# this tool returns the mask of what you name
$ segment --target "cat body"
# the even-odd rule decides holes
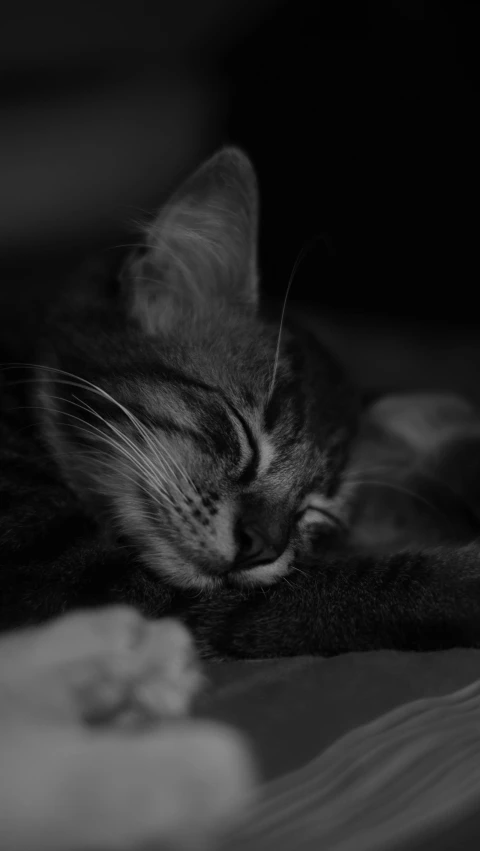
[[[247,157],[236,149],[224,149],[207,162],[182,186],[146,230],[143,243],[125,257],[96,298],[66,298],[52,316],[35,370],[34,397],[49,460],[33,461],[31,448],[13,450],[12,478],[26,468],[20,489],[2,480],[10,505],[2,519],[3,626],[34,622],[74,607],[128,601],[149,616],[176,614],[190,625],[204,656],[252,658],[309,653],[325,655],[384,647],[414,650],[476,645],[479,640],[480,591],[476,515],[468,531],[437,542],[383,553],[359,545],[348,531],[359,502],[352,483],[360,406],[353,388],[326,350],[298,324],[264,318],[260,307],[256,263],[258,202],[255,175]]]

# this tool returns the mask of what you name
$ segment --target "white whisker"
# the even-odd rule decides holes
[[[147,428],[132,414],[136,422],[137,429],[147,442],[153,452],[160,463],[164,465],[174,475],[176,470],[170,465],[174,464],[178,472],[185,479],[189,486],[193,487],[193,483],[191,479],[175,458],[167,450],[154,434],[149,432]],[[163,455],[158,454],[160,449]],[[166,454],[167,458],[164,457]]]
[[[135,478],[124,471],[122,471],[122,479],[125,479],[129,481],[136,487],[144,493],[156,503],[159,507],[159,509],[165,509],[165,501],[173,508],[175,508],[175,504],[168,497],[163,491],[159,491],[161,499],[154,489],[149,489]],[[110,468],[105,458],[99,458],[98,460],[100,465],[104,465],[108,469]]]
[[[267,397],[267,403],[271,400],[273,394],[279,359],[281,343],[281,337],[282,333],[288,296],[297,270],[300,264],[312,246],[319,238],[317,235],[308,244],[303,246],[294,264],[288,283],[283,303],[281,315],[273,368],[271,383]]]
[[[363,480],[358,480],[355,484],[388,488],[397,492],[408,496],[415,500],[422,502],[441,516],[447,519],[446,515],[436,506],[426,498],[412,490],[403,486],[393,483],[380,480],[372,480],[367,479]]]
[[[76,429],[92,437],[96,440],[101,440],[113,449],[119,452],[131,465],[131,467],[134,472],[143,474],[154,488],[161,494],[163,500],[167,501],[172,507],[176,507],[171,498],[158,479],[152,482],[149,470],[144,468],[138,460],[138,459],[128,453],[124,446],[106,435],[102,430],[92,425],[81,418],[61,409],[52,409],[54,413],[66,416],[86,426],[87,427],[75,426]],[[158,502],[159,506],[163,505],[156,497],[152,490],[147,489],[139,480],[122,471],[122,476],[128,479],[147,494]],[[98,451],[89,449],[89,454],[96,459],[97,463],[102,464],[108,469],[111,468],[106,458]],[[70,422],[59,423],[68,428],[74,428]],[[62,397],[54,397],[58,399]]]
[[[154,443],[153,436],[144,425],[140,422],[136,416],[101,387],[73,373],[61,369],[40,364],[26,363],[21,364],[10,364],[3,368],[22,368],[27,367],[36,369],[40,369],[68,376],[70,380],[55,378],[56,382],[83,389],[87,389],[106,399],[119,408],[134,426],[146,441],[154,453],[157,460],[162,465],[174,475],[174,470],[171,465],[173,464],[186,481],[190,487],[194,487],[192,480],[179,464],[177,460],[170,455],[168,455],[169,464],[159,451],[161,450],[165,453],[165,447],[156,439]],[[178,485],[174,483],[180,494],[182,492]],[[99,416],[98,412],[93,412]],[[75,381],[71,381],[72,377]]]
[[[399,469],[400,465],[399,463],[385,463],[374,466],[363,468],[359,467],[350,471],[347,470],[344,476],[344,481],[350,482],[354,482],[360,477],[367,475],[387,473],[391,473],[394,470]],[[404,462],[402,465],[402,472],[405,468]]]
[[[138,470],[148,477],[152,472],[155,479],[157,474],[152,464],[151,470],[142,462],[150,460],[147,458],[144,459],[141,452],[137,452],[138,459],[133,455],[127,452],[127,448],[111,438],[100,429],[82,418],[76,416],[68,411],[60,409],[50,408],[54,413],[64,415],[83,424],[88,428],[76,429],[92,434],[96,439],[100,439],[105,443],[118,451],[135,465]],[[61,397],[51,395],[49,398],[75,405],[80,408],[84,407]],[[137,450],[137,448],[134,443],[127,441],[125,436],[122,432],[118,432],[119,436],[127,442],[127,446]],[[157,482],[161,485],[161,479]],[[99,415],[100,419],[104,419]],[[66,425],[72,425],[67,423]],[[112,429],[115,431],[112,425]]]
[[[156,454],[157,458],[170,469],[170,472],[174,473],[176,468],[178,472],[185,480],[191,488],[195,489],[193,481],[183,468],[179,464],[177,460],[159,440],[156,435],[152,435],[151,445],[153,450]],[[160,450],[166,458],[158,455],[158,450]]]
[[[99,419],[130,447],[130,448],[141,460],[142,464],[150,470],[153,477],[159,484],[167,483],[169,485],[175,487],[178,492],[183,496],[183,493],[174,479],[164,478],[163,480],[159,478],[159,471],[148,457],[135,442],[130,439],[123,431],[115,426],[109,421],[100,415],[94,408],[73,395],[73,399],[77,399],[77,403],[66,400],[62,400],[87,411]],[[59,397],[51,396],[48,398],[61,398]]]
[[[112,246],[107,250],[113,250],[125,248],[131,248],[136,249],[143,248],[147,250],[154,251],[156,250],[157,246],[153,244],[145,243],[124,243],[122,244]]]
[[[302,576],[307,577],[307,574],[302,570],[298,567],[294,565],[291,565],[291,569],[297,572],[299,572]]]

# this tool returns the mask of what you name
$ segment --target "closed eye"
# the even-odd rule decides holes
[[[246,486],[250,484],[255,478],[258,465],[258,462],[255,456],[252,456],[244,469],[240,473],[237,478],[237,483],[242,486]]]
[[[256,475],[259,464],[260,456],[259,449],[251,429],[248,423],[239,411],[227,400],[225,400],[226,404],[236,420],[235,427],[241,448],[241,470],[237,477],[237,483],[243,486],[247,485],[253,481]]]
[[[188,386],[190,392],[194,390],[209,393],[221,399],[223,404],[227,407],[229,412],[233,417],[228,418],[237,435],[241,453],[240,466],[241,470],[236,481],[243,485],[247,485],[254,479],[259,465],[260,453],[250,426],[242,415],[229,400],[222,389],[199,381],[191,377],[171,371],[176,382]],[[162,380],[166,378],[162,373]],[[198,435],[192,434],[192,436],[198,437]]]
[[[325,508],[307,504],[296,514],[296,522],[305,527],[305,526],[324,525],[334,526],[342,531],[346,531],[346,526],[344,522]]]

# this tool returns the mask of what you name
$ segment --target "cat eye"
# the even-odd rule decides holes
[[[260,454],[252,431],[248,423],[244,417],[232,402],[231,402],[222,389],[202,383],[201,387],[221,400],[222,408],[220,412],[228,421],[237,437],[240,453],[239,470],[236,477],[236,481],[240,484],[244,486],[250,483],[255,477],[259,462]],[[228,413],[226,412],[224,406],[228,409]],[[195,382],[197,387],[200,383]]]
[[[305,527],[310,526],[325,526],[334,527],[342,531],[346,531],[346,526],[342,520],[325,508],[307,504],[295,515],[296,523]]]
[[[248,461],[246,465],[238,474],[236,478],[237,484],[242,486],[246,486],[250,484],[255,478],[256,473],[258,465],[257,455],[256,457],[255,453]]]
[[[241,451],[241,456],[239,465],[240,469],[237,473],[236,482],[242,486],[246,486],[254,480],[259,462],[259,450],[250,426],[242,415],[231,403],[227,402],[228,406],[236,421],[233,425],[238,438]]]

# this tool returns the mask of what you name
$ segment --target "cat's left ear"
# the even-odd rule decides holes
[[[132,256],[124,269],[123,278],[130,295],[130,311],[148,334],[166,330],[186,311],[211,312],[217,303],[228,303],[246,308],[255,308],[258,300],[257,252],[258,192],[254,169],[248,157],[237,148],[224,148],[205,163],[186,181],[167,203],[145,234],[144,242],[147,247]]]

